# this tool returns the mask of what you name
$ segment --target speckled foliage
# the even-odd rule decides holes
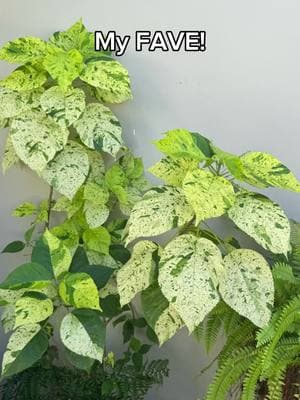
[[[164,154],[164,158],[148,170],[164,181],[165,185],[155,187],[146,192],[141,200],[134,205],[122,237],[126,243],[143,244],[145,238],[160,242],[158,236],[167,233],[167,244],[159,248],[156,257],[155,280],[148,281],[141,295],[143,312],[147,320],[156,333],[161,344],[170,338],[184,325],[198,337],[206,326],[208,347],[216,340],[218,329],[224,327],[226,334],[231,325],[226,319],[229,314],[233,325],[239,318],[247,321],[250,326],[267,327],[274,311],[274,287],[272,267],[266,260],[278,254],[283,257],[290,256],[290,222],[281,208],[262,194],[250,191],[249,184],[261,188],[271,186],[300,192],[299,180],[278,160],[267,153],[251,152],[239,156],[222,150],[201,134],[182,129],[167,131],[163,138],[155,142],[158,149]],[[238,228],[257,242],[256,250],[243,249],[237,239],[230,237],[220,237],[210,226],[210,220],[218,217],[229,218]],[[142,290],[142,284],[134,291],[135,281],[126,274],[119,273],[118,285],[126,294],[128,302],[136,291]],[[146,257],[136,259],[133,254],[127,265],[135,264],[134,276],[149,277],[150,262],[145,263]],[[227,311],[222,314],[217,311],[222,307]],[[163,236],[162,243],[166,240]]]
[[[95,52],[93,34],[87,31],[81,20],[66,31],[56,33],[47,41],[31,37],[16,39],[6,44],[0,51],[0,59],[19,65],[11,74],[0,81],[0,128],[8,128],[6,143],[3,156],[3,171],[7,172],[13,166],[27,166],[50,186],[49,198],[36,204],[26,201],[16,208],[13,213],[15,217],[31,219],[29,228],[24,235],[24,240],[17,240],[7,245],[3,252],[25,251],[26,256],[31,253],[30,261],[14,269],[0,285],[0,303],[4,308],[1,322],[6,332],[12,333],[3,359],[2,376],[13,375],[33,365],[47,350],[54,329],[58,329],[69,362],[79,368],[91,368],[95,360],[102,361],[104,354],[106,324],[123,313],[123,324],[131,324],[132,316],[121,306],[118,292],[112,290],[116,285],[116,272],[125,263],[124,270],[132,271],[127,279],[134,279],[133,260],[127,264],[130,252],[120,243],[127,216],[136,201],[141,199],[148,184],[143,175],[142,159],[134,157],[123,141],[121,124],[109,108],[107,102],[117,104],[132,98],[129,75],[126,69],[107,51]],[[136,291],[143,290],[151,283],[150,272],[148,278],[142,279],[143,270],[140,276],[135,277],[137,286],[129,298],[120,288],[122,305],[131,300]],[[157,246],[150,242],[142,251],[133,253],[136,258],[146,256],[144,262],[154,272],[155,263],[151,257]],[[52,316],[58,309],[62,309],[66,315],[58,326],[52,326]],[[53,226],[52,213],[60,213],[60,225]],[[148,350],[135,356],[139,361]],[[145,323],[144,328],[152,329]],[[135,352],[140,353],[137,345]]]

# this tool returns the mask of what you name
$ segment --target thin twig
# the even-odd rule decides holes
[[[50,188],[48,200],[48,204],[47,217],[47,221],[45,223],[45,230],[49,228],[50,224],[51,211],[52,207],[53,188],[51,185]]]

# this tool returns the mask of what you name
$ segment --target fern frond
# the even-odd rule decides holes
[[[258,351],[252,347],[247,347],[243,349],[236,352],[221,365],[213,381],[210,385],[205,400],[226,400],[228,392],[233,384],[248,370],[256,355]]]
[[[204,341],[205,347],[207,352],[209,352],[215,343],[222,329],[222,319],[218,316],[213,315],[209,315],[206,321],[204,335]]]
[[[193,332],[193,334],[195,338],[198,341],[196,342],[201,342],[203,339],[205,329],[204,322],[203,320],[195,329]]]
[[[277,321],[275,329],[276,331],[271,342],[267,345],[263,361],[263,371],[264,373],[269,369],[271,364],[274,351],[283,334],[287,331],[289,326],[300,319],[300,295],[291,301],[283,308]]]
[[[273,277],[275,281],[282,281],[294,284],[296,283],[296,279],[293,273],[293,269],[290,265],[283,262],[276,262],[273,267],[272,270]]]
[[[261,362],[263,356],[263,352],[261,349],[260,351],[255,358],[248,371],[247,372],[246,376],[243,383],[243,390],[241,400],[251,400],[255,399],[255,395],[257,388],[257,384],[259,380],[261,372],[262,367]]]
[[[231,310],[225,314],[224,313],[223,320],[224,330],[227,336],[230,336],[233,332],[245,319],[239,314],[233,310],[229,309]]]
[[[276,332],[276,327],[279,317],[280,319],[281,314],[282,308],[281,308],[274,313],[271,320],[268,325],[258,331],[256,335],[257,345],[257,347],[263,346],[270,342],[274,336]]]
[[[268,394],[267,399],[270,400],[282,400],[283,396],[283,387],[285,378],[286,368],[284,366],[280,368],[277,368],[276,372],[269,378],[267,382],[268,386]]]
[[[254,344],[255,337],[255,333],[254,326],[249,320],[245,320],[242,324],[236,327],[236,328],[228,338],[226,343],[219,355],[219,361],[220,365],[227,360],[236,349],[250,344]]]
[[[300,278],[300,242],[298,245],[294,245],[292,246],[292,250],[289,256],[289,262],[291,263],[293,270],[295,276],[299,278]]]

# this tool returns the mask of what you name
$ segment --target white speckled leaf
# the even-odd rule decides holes
[[[82,116],[74,125],[83,143],[89,148],[97,150],[101,150],[115,156],[122,147],[124,146],[122,138],[122,129],[118,120],[114,114],[105,106],[101,104],[93,103],[87,106],[85,111]]]
[[[77,143],[72,141],[69,141],[61,152],[57,154],[42,172],[42,177],[56,190],[70,199],[72,199],[80,187],[85,181],[89,172],[89,162],[88,157],[83,147]]]
[[[0,81],[0,86],[6,87],[6,88],[22,92],[23,91],[30,91],[40,87],[46,82],[47,76],[46,72],[37,66],[35,65],[27,64],[18,68],[5,78]]]
[[[17,300],[15,307],[15,328],[24,325],[37,323],[46,319],[53,313],[53,302],[44,295],[37,293],[30,292]]]
[[[174,228],[182,226],[187,223],[193,218],[194,214],[193,210],[186,200],[184,194],[181,189],[166,186],[154,188],[147,192],[143,197],[143,199],[134,206],[126,227],[124,238],[127,244],[137,238],[159,235],[168,231]]]
[[[163,295],[157,283],[154,283],[145,290],[143,291],[141,296],[143,312],[146,320],[151,327],[155,332],[161,345],[168,340],[173,337],[176,333],[183,325],[182,319],[180,317],[173,306],[171,306],[167,300]]]
[[[270,154],[261,152],[248,152],[241,156],[240,159],[242,163],[243,171],[243,181],[247,182],[252,185],[259,187],[278,187],[284,189],[300,192],[300,183],[287,167],[280,162],[280,161]]]
[[[184,178],[188,172],[197,168],[198,162],[191,159],[191,160],[183,158],[174,159],[167,157],[161,160],[149,169],[149,173],[150,172],[157,177],[163,180],[166,184],[176,186],[181,186]]]
[[[47,335],[38,324],[29,324],[17,328],[10,338],[5,352],[3,357],[2,368],[2,377],[10,376],[18,373],[32,366],[36,361],[40,359],[48,347],[48,340]]]
[[[52,266],[55,278],[58,278],[65,273],[68,272],[72,259],[70,251],[64,244],[64,243],[51,233],[47,229],[43,236],[44,239],[49,248]]]
[[[49,73],[53,79],[57,81],[58,85],[64,90],[67,90],[73,81],[73,80],[77,78],[81,72],[83,68],[83,59],[81,55],[77,49],[72,49],[68,51],[64,51],[54,46],[50,45],[46,56],[43,61],[43,65]]]
[[[47,49],[47,45],[45,41],[41,40],[40,38],[30,37],[24,37],[10,41],[4,45],[0,52],[0,59],[12,63],[24,64],[28,62],[34,62],[38,59],[43,57],[46,53]]]
[[[88,83],[88,84],[97,88],[97,97],[105,102],[112,103],[121,103],[132,98],[130,86],[130,79],[127,70],[117,61],[114,60],[110,61],[102,61],[92,62],[87,65],[80,77],[84,81]]]
[[[89,183],[90,182],[95,182],[99,184],[102,184],[104,179],[105,171],[105,166],[103,158],[101,154],[101,153],[93,151],[94,150],[87,150],[87,154],[89,159],[90,166],[90,170],[88,178]]]
[[[104,204],[100,205],[95,204],[89,201],[85,201],[84,205],[84,209],[86,221],[90,228],[95,228],[99,227],[104,224],[108,217],[110,212],[109,208]]]
[[[92,358],[101,362],[102,361],[105,343],[105,327],[98,312],[93,310],[88,310],[83,309],[79,310],[75,310],[71,313],[66,315],[61,324],[60,333],[61,339],[65,346],[71,351],[79,355]]]
[[[159,284],[163,294],[179,314],[191,333],[219,301],[219,295],[216,288],[216,271],[220,269],[222,262],[222,256],[217,246],[210,241],[204,238],[199,239],[192,235],[188,234],[179,236],[168,244],[162,253],[159,268]]]
[[[95,283],[91,277],[86,273],[68,273],[61,282],[59,286],[59,293],[61,297],[65,304],[73,306],[77,308],[84,308],[98,310],[100,309],[99,302],[99,296],[97,287]]]
[[[1,319],[1,323],[5,334],[7,334],[13,330],[15,325],[15,306],[10,304],[3,307],[2,308]]]
[[[118,290],[120,297],[120,303],[122,307],[127,304],[134,298],[136,294],[147,288],[153,282],[155,271],[155,262],[153,259],[153,253],[159,248],[156,244],[150,241],[139,241],[134,247],[132,251],[131,257],[127,263],[117,272],[117,280]]]
[[[0,86],[0,119],[12,118],[26,110],[28,107],[28,103],[29,97],[28,92],[22,93]]]
[[[242,230],[250,236],[265,249],[277,254],[287,254],[290,248],[290,226],[288,218],[280,207],[267,198],[261,195],[250,193],[243,193],[238,195],[234,204],[228,211],[229,218]]]
[[[85,108],[85,96],[84,92],[80,89],[76,88],[71,88],[64,92],[59,86],[55,86],[45,91],[41,97],[41,106],[44,111],[48,114],[60,125],[64,127],[67,127],[71,125],[77,120],[79,119]]]
[[[220,283],[219,288],[220,293],[224,301],[237,312],[249,319],[257,326],[262,327],[266,325],[270,320],[274,299],[274,288],[273,279],[270,267],[262,255],[252,250],[244,249],[239,249],[233,251],[224,258],[224,269],[219,279]]]
[[[196,224],[206,219],[216,217],[223,215],[228,208],[234,203],[235,195],[232,184],[224,178],[219,176],[215,176],[210,172],[199,169],[187,173],[183,182],[183,190],[188,201],[196,212]]]
[[[18,116],[13,120],[11,128],[11,136],[14,148],[20,159],[32,169],[39,172],[43,170],[50,161],[54,158],[55,154],[65,146],[69,133],[67,129],[62,128],[52,119],[45,114],[37,111],[28,111],[28,112]]]
[[[4,151],[2,162],[2,167],[3,173],[4,173],[13,166],[17,164],[20,160],[16,153],[12,142],[11,135],[8,135],[5,146]]]

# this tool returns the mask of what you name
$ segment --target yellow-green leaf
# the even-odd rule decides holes
[[[44,239],[49,248],[52,266],[55,277],[58,278],[67,272],[68,272],[72,259],[70,251],[64,244],[64,243],[55,236],[47,229],[43,236]]]
[[[53,305],[52,301],[42,294],[37,292],[28,292],[24,296],[17,300],[15,307],[15,328],[24,325],[37,323],[46,320],[53,312]]]
[[[130,260],[117,272],[117,280],[118,290],[120,297],[120,302],[121,306],[129,303],[134,298],[136,294],[147,288],[153,282],[155,271],[155,262],[153,258],[153,253],[159,248],[155,243],[148,241],[140,241],[134,246]]]
[[[196,214],[196,224],[206,219],[220,216],[224,214],[228,208],[229,208],[233,205],[235,198],[234,190],[232,184],[224,178],[219,176],[215,176],[210,172],[201,169],[197,169],[186,174],[183,183],[183,190],[186,196],[186,198],[193,208]]]

